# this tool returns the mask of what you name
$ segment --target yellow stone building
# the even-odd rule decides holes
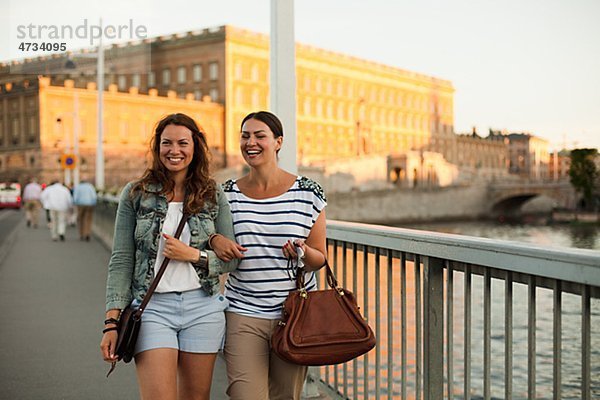
[[[297,132],[299,161],[305,164],[347,159],[362,155],[387,155],[413,150],[437,151],[453,140],[453,87],[449,81],[305,45],[296,44],[297,77]],[[126,44],[114,45],[106,50],[106,85],[116,85],[116,91],[127,93],[131,86],[139,88],[138,96],[156,90],[160,96],[172,95],[183,100],[190,92],[197,101],[208,95],[212,100],[224,106],[223,132],[213,142],[231,162],[239,161],[239,123],[248,112],[269,108],[269,37],[265,35],[230,26],[163,36]],[[76,88],[85,88],[88,83],[95,80],[97,61],[75,54],[62,54],[0,65],[0,86],[43,72],[52,76],[52,84],[59,85],[71,78]],[[122,123],[112,122],[118,133],[122,128]],[[71,70],[65,66],[71,61]]]
[[[439,147],[453,138],[453,88],[451,82],[350,56],[304,45],[296,44],[297,77],[297,124],[299,161],[306,163],[342,159],[365,154],[384,155],[414,150],[423,150],[435,143]],[[223,28],[225,36],[225,72],[227,108],[225,125],[227,134],[227,154],[234,154],[237,150],[237,138],[240,120],[249,112],[260,109],[269,109],[269,36],[227,26]]]
[[[97,92],[95,83],[90,82],[85,89],[75,88],[72,80],[65,80],[63,86],[52,86],[48,77],[41,77],[37,83],[29,86],[32,90],[28,96],[18,96],[19,90],[13,86],[17,93],[16,97],[3,99],[7,108],[15,111],[8,114],[8,122],[14,122],[14,130],[18,135],[11,134],[18,146],[22,143],[21,137],[25,139],[31,136],[33,148],[25,150],[18,149],[0,152],[0,178],[14,180],[24,180],[27,175],[37,176],[42,183],[57,179],[63,180],[63,172],[60,161],[61,154],[78,154],[77,162],[81,178],[94,182],[97,139]],[[137,88],[131,87],[127,93],[118,92],[116,85],[110,85],[104,95],[104,127],[103,144],[105,163],[105,180],[107,188],[118,187],[127,181],[141,175],[145,167],[151,138],[156,124],[163,116],[177,112],[186,113],[196,120],[201,121],[210,147],[214,150],[213,154],[219,154],[218,149],[223,147],[222,139],[224,112],[222,105],[211,102],[207,96],[204,101],[196,101],[190,93],[186,99],[179,99],[174,92],[168,92],[166,97],[158,96],[156,90],[150,90],[148,94],[140,94]],[[25,114],[32,111],[23,127],[20,123],[20,115]],[[0,118],[0,126],[4,124],[5,118]]]

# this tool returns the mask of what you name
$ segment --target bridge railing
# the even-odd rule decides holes
[[[506,398],[600,398],[600,253],[595,251],[544,247],[480,238],[328,220],[327,229],[329,259],[340,284],[354,292],[364,314],[378,337],[378,346],[367,355],[342,365],[311,369],[311,374],[328,387],[333,397],[356,399],[403,399]],[[116,210],[116,200],[102,198],[96,208],[94,231],[110,248]]]
[[[94,212],[93,226],[92,229],[95,235],[108,249],[112,248],[115,222],[118,203],[118,197],[108,195],[99,196]]]
[[[336,221],[327,221],[329,257],[339,282],[356,294],[362,310],[379,339],[376,349],[357,360],[338,366],[322,367],[318,370],[321,380],[344,398],[359,399],[376,399],[507,398],[598,398],[600,394],[600,351],[590,340],[600,340],[600,253],[588,250],[546,248],[497,240]]]

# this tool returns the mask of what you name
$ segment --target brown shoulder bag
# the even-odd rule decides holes
[[[324,268],[326,272],[329,288],[325,290],[307,291],[305,287],[304,276],[304,269],[298,269],[296,276],[297,289],[289,293],[283,305],[282,317],[271,338],[272,349],[283,359],[296,364],[314,366],[338,364],[346,362],[366,353],[376,346],[375,335],[361,314],[353,293],[340,287],[327,261]]]

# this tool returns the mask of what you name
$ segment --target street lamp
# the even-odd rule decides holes
[[[77,54],[77,57],[84,58],[97,58],[97,93],[97,139],[95,177],[96,175],[95,185],[98,190],[102,190],[105,188],[104,169],[103,135],[103,103],[104,81],[104,51],[102,43],[102,35],[100,35],[98,49],[96,53]],[[76,67],[75,63],[71,58],[66,61],[65,67],[69,69],[75,69]],[[100,19],[100,26],[102,30],[102,19]]]
[[[67,156],[71,152],[70,135],[66,132],[64,132],[64,125],[62,125],[64,115],[69,115],[73,117],[73,153],[75,165],[73,169],[73,181],[71,181],[71,174],[70,169],[65,169],[64,181],[68,187],[72,182],[74,186],[78,185],[80,181],[79,158],[79,136],[80,131],[79,108],[79,98],[77,93],[74,94],[74,112],[61,114],[56,119],[56,123],[60,126],[63,131],[65,144],[64,149],[64,156]]]

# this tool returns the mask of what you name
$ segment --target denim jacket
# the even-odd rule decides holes
[[[138,192],[131,198],[130,193],[133,181],[126,185],[121,194],[116,218],[112,253],[109,264],[108,271],[106,301],[106,309],[125,309],[134,299],[141,301],[147,292],[154,277],[154,268],[160,236],[168,207],[167,197],[159,193],[162,188],[158,185],[150,185],[146,194]],[[210,296],[219,290],[219,274],[234,270],[240,262],[236,259],[229,262],[222,262],[213,251],[206,249],[209,236],[214,233],[219,233],[235,241],[231,214],[228,202],[220,186],[217,184],[217,204],[207,203],[199,213],[191,215],[188,221],[191,237],[189,246],[204,250],[208,253],[208,270],[193,265],[198,275],[200,284]]]

